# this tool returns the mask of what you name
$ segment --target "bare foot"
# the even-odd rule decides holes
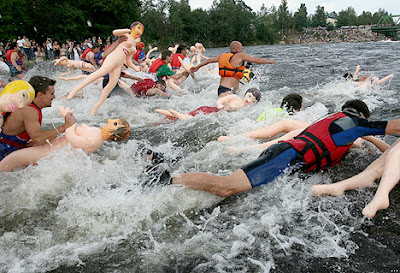
[[[313,185],[312,188],[312,193],[315,195],[325,195],[338,196],[343,195],[344,191],[339,185],[331,184],[327,185]]]
[[[390,205],[388,196],[384,195],[385,196],[375,196],[371,202],[363,209],[362,214],[367,217],[370,218],[374,217],[376,213],[378,210],[387,209],[389,206]]]

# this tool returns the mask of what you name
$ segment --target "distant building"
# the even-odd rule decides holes
[[[337,20],[338,19],[328,18],[327,17],[326,22],[328,24],[332,24],[330,25],[336,26]]]

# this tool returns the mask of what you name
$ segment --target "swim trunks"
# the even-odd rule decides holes
[[[234,89],[230,88],[220,85],[218,88],[218,95],[219,97],[222,93],[229,92],[233,92],[233,90]]]
[[[284,170],[291,166],[301,167],[302,162],[298,155],[297,151],[288,143],[279,143],[271,146],[267,149],[263,151],[259,158],[245,165],[241,168],[246,174],[253,188],[261,185],[266,184],[272,181],[278,176],[283,173]]]
[[[17,137],[19,136],[8,135],[1,133],[0,134],[0,161],[6,156],[11,153],[22,148],[26,148],[26,144],[28,142]]]
[[[17,68],[13,66],[13,67],[10,68],[10,76],[13,77],[17,76],[17,75],[21,74],[21,72],[17,70]]]

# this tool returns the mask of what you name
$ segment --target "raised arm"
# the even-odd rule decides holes
[[[132,31],[129,29],[117,29],[113,31],[113,35],[116,36],[123,36],[124,34],[128,34]]]
[[[358,65],[355,70],[353,77],[354,82],[358,77],[358,76],[360,69],[360,65]]]
[[[204,61],[198,65],[192,68],[191,68],[190,72],[193,72],[191,73],[198,71],[198,69],[199,69],[204,66],[210,63],[215,63],[219,61],[219,56],[215,56],[217,57],[210,58]]]
[[[253,57],[248,55],[244,53],[240,53],[244,55],[242,55],[242,60],[245,61],[257,64],[274,64],[275,62],[274,60],[270,60],[262,58]]]

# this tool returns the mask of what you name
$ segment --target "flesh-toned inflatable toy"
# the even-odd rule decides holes
[[[91,115],[94,115],[106,99],[118,82],[121,72],[122,67],[125,63],[134,70],[138,72],[141,70],[132,63],[132,58],[136,51],[136,43],[140,41],[140,36],[143,34],[144,28],[143,24],[139,22],[133,22],[130,29],[118,29],[113,31],[113,35],[121,37],[124,36],[128,39],[122,42],[108,55],[99,69],[90,75],[80,84],[71,91],[67,98],[69,100],[73,98],[78,92],[88,85],[104,75],[109,74],[109,81],[102,92],[99,101],[91,108]]]
[[[109,119],[107,124],[101,128],[95,127],[90,127],[85,124],[78,126],[75,124],[65,130],[65,135],[55,139],[50,142],[40,146],[26,148],[13,152],[0,161],[0,170],[5,171],[10,171],[18,167],[27,166],[31,164],[36,164],[38,160],[65,146],[69,143],[74,148],[80,148],[88,154],[95,151],[107,140],[123,141],[130,135],[131,129],[128,123],[123,119]],[[61,106],[60,109],[60,115],[64,117],[68,113],[73,111],[69,108],[65,108]]]
[[[55,60],[54,63],[55,66],[64,66],[68,68],[69,70],[69,72],[59,75],[62,77],[71,74],[73,69],[78,69],[89,72],[92,72],[96,70],[96,68],[90,63],[83,61],[70,60],[66,57],[64,56],[60,58]]]
[[[32,101],[35,96],[35,91],[31,85],[27,82],[22,80],[18,80],[10,83],[6,85],[0,94],[0,131],[1,133],[1,127],[3,123],[3,116],[1,113],[6,112],[12,112],[27,105]]]

